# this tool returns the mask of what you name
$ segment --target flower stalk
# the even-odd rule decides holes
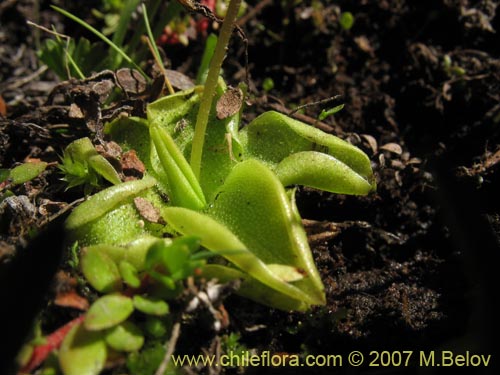
[[[226,54],[227,48],[235,23],[239,9],[241,4],[241,0],[231,0],[220,31],[219,37],[214,54],[210,63],[209,69],[203,92],[197,117],[195,129],[192,143],[192,147],[190,163],[192,169],[197,179],[200,180],[202,154],[206,130],[210,112],[215,94],[221,67]]]

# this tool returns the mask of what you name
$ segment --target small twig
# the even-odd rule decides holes
[[[164,79],[164,82],[170,95],[176,94],[167,76],[167,74],[162,62],[160,61],[158,57],[154,51],[154,48],[150,40],[151,39],[147,37],[143,37],[147,44],[149,46],[148,47],[152,53],[154,59]]]
[[[152,31],[149,22],[147,10],[145,5],[143,2],[142,7],[143,15],[148,37],[145,38],[148,46],[154,58],[154,59],[164,78],[165,85],[166,85],[170,95],[172,95],[175,93],[170,81],[167,76],[165,69],[161,60],[160,54],[158,49],[155,43]]]
[[[175,350],[176,344],[178,339],[180,335],[180,326],[181,326],[180,322],[176,322],[173,326],[172,331],[170,338],[166,344],[166,352],[164,357],[160,365],[154,375],[163,375],[172,356]]]
[[[334,126],[327,124],[312,117],[299,113],[291,113],[291,117],[295,118],[301,121],[314,126],[315,127],[328,133],[331,133],[333,129],[340,133],[342,132],[340,128],[335,128]],[[290,116],[290,110],[284,106],[278,103],[268,103],[266,106],[276,111]]]
[[[18,88],[28,83],[29,83],[35,78],[39,76],[45,72],[48,68],[46,65],[43,65],[31,74],[21,79],[17,80],[11,84],[6,87],[6,89],[10,90]]]
[[[337,95],[317,101],[304,104],[297,107],[288,113],[288,115],[292,115],[300,110],[311,107],[320,105],[324,105],[340,99],[342,98],[342,95]]]
[[[76,205],[84,201],[86,199],[84,198],[80,198],[70,203],[66,206],[51,216],[47,218],[39,223],[39,227],[41,228],[48,224],[62,215],[72,208]]]
[[[71,39],[71,37],[67,35],[49,29],[43,26],[37,24],[29,20],[25,22],[29,25],[42,30],[48,33],[61,38],[63,39],[67,39],[67,40]]]

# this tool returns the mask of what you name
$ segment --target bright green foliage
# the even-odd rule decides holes
[[[142,266],[166,291],[178,288],[177,282],[192,274],[204,262],[197,264],[192,256],[193,237],[198,237],[201,245],[227,260],[227,265],[204,266],[204,275],[224,280],[239,278],[244,280],[239,293],[262,303],[286,310],[304,310],[313,305],[325,303],[323,286],[313,261],[292,193],[284,188],[299,184],[341,194],[367,194],[375,188],[369,159],[361,150],[338,138],[276,112],[267,112],[258,117],[242,130],[238,130],[239,113],[219,121],[211,111],[208,123],[199,180],[195,178],[187,161],[191,151],[196,115],[200,100],[199,89],[196,88],[165,97],[147,107],[148,121],[137,119],[120,119],[108,125],[105,131],[126,149],[134,149],[144,161],[149,173],[154,176],[160,189],[168,194],[171,203],[156,201],[157,206],[166,222],[170,232],[176,232],[189,237],[174,240],[171,244],[157,242],[152,245]],[[124,184],[104,190],[79,207],[68,219],[67,226],[79,230],[88,225],[83,232],[94,229],[103,221],[111,238],[119,245],[118,237],[110,234],[115,229],[124,235],[122,244],[132,240],[133,231],[128,235],[122,224],[127,216],[133,221],[134,209],[129,201],[134,196],[149,191],[154,182],[149,176],[143,180]],[[113,224],[113,213],[119,216],[118,225]],[[223,95],[224,84],[218,88],[218,96]],[[145,228],[141,233],[153,233]]]
[[[117,294],[110,294],[102,297],[95,301],[90,307],[87,313],[84,321],[84,325],[87,330],[97,331],[112,327],[126,320],[134,310],[133,300],[128,297]]]
[[[154,342],[151,346],[145,347],[139,352],[135,352],[130,354],[127,358],[127,366],[130,374],[139,375],[151,375],[155,373],[159,366],[165,354],[165,348],[163,344],[159,342]]]
[[[149,315],[149,316],[146,317],[146,320],[144,324],[144,328],[148,334],[155,338],[160,338],[166,336],[168,329],[167,325],[164,319]]]
[[[143,346],[144,342],[144,337],[139,327],[132,323],[128,321],[120,324],[113,327],[106,333],[105,340],[108,345],[115,350],[120,351],[132,352],[139,350]]]
[[[247,158],[255,158],[262,161],[275,171],[280,170],[281,163],[295,154],[301,153],[294,161],[302,160],[301,165],[294,170],[287,172],[288,177],[295,174],[297,180],[290,183],[295,184],[301,184],[337,193],[352,194],[367,194],[372,188],[372,172],[369,159],[360,149],[332,135],[325,133],[320,130],[304,124],[277,112],[269,111],[259,116],[240,132],[239,136]],[[323,168],[323,172],[335,176],[330,179],[331,183],[326,186],[316,186],[316,181],[324,178],[319,174],[314,174],[312,179],[300,182],[300,176],[304,173],[303,168],[314,168],[317,160],[308,158],[314,153],[332,156],[337,162],[330,162]],[[350,184],[357,185],[359,177],[365,180],[364,189],[360,190],[353,188],[348,191],[339,191],[336,181],[343,180],[348,187]],[[337,169],[340,164],[346,165],[342,170]]]
[[[114,261],[97,247],[90,247],[83,249],[81,257],[81,266],[84,276],[93,288],[100,292],[105,293],[115,292],[121,290],[122,284],[119,270]]]
[[[0,169],[0,183],[8,179],[10,180],[9,182],[13,185],[19,185],[29,181],[35,178],[41,174],[47,167],[47,163],[43,162],[28,162],[15,167],[10,170],[6,169]]]
[[[275,84],[272,78],[268,77],[266,78],[265,78],[262,84],[262,88],[263,88],[265,92],[269,92],[270,91],[274,88]]]
[[[9,178],[10,174],[10,170],[8,169],[0,169],[0,182],[3,182]]]
[[[168,208],[163,211],[167,220],[176,230],[186,235],[200,235],[202,245],[215,252],[219,252],[232,263],[257,280],[271,288],[278,291],[296,301],[297,309],[302,309],[309,305],[324,303],[323,288],[307,244],[307,239],[293,207],[283,187],[275,175],[261,163],[255,160],[248,160],[237,165],[228,177],[217,198],[207,211],[208,215],[203,214],[181,208]],[[268,266],[276,264],[293,267],[305,274],[304,279],[293,283],[286,282]],[[224,250],[239,250],[228,254]]]
[[[133,302],[136,309],[146,314],[158,316],[163,316],[169,313],[169,308],[168,304],[164,301],[157,298],[137,295],[133,297]]]
[[[83,324],[77,324],[72,328],[63,341],[59,351],[59,364],[64,375],[98,375],[104,367],[107,355],[107,348],[104,339],[104,331],[97,332],[86,330]]]
[[[328,117],[340,111],[344,108],[344,104],[340,104],[340,105],[334,107],[327,110],[325,110],[323,109],[318,117],[319,120],[322,121],[326,119]]]
[[[199,240],[195,237],[181,237],[176,239],[170,244],[159,241],[152,245],[146,257],[145,263],[145,267],[149,275],[169,289],[175,289],[178,281],[185,279],[193,274],[196,269],[202,267],[206,261],[194,258],[194,252],[199,248]]]
[[[130,263],[125,260],[121,260],[118,265],[119,271],[125,283],[134,288],[136,288],[140,287],[141,283],[141,281],[139,277],[137,269]]]
[[[38,58],[43,62],[62,79],[68,79],[74,77],[82,79],[89,75],[93,71],[98,71],[107,66],[106,52],[102,47],[102,43],[95,43],[91,44],[86,38],[80,38],[77,43],[72,39],[65,41],[59,38],[55,40],[51,39],[46,39],[38,53]]]
[[[93,188],[101,186],[101,177],[116,185],[121,183],[120,177],[114,168],[102,155],[98,154],[89,138],[82,138],[72,142],[66,147],[62,159],[62,163],[59,167],[64,175],[63,180],[68,183],[68,189],[80,185],[85,185],[86,191],[90,191]]]
[[[340,26],[345,30],[350,30],[354,24],[354,17],[351,12],[343,12],[340,17],[339,23],[340,21]]]

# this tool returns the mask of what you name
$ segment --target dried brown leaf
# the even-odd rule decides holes
[[[221,120],[231,116],[237,113],[240,109],[242,105],[243,99],[243,92],[238,88],[228,88],[228,90],[221,96],[216,105],[216,112],[217,118]]]
[[[399,155],[401,155],[403,151],[401,146],[399,144],[393,143],[388,143],[381,146],[380,145],[380,150],[386,151]]]
[[[135,197],[134,200],[134,204],[137,209],[142,217],[148,221],[154,223],[162,224],[165,222],[162,218],[158,209],[154,207],[152,203],[146,199],[141,197]]]

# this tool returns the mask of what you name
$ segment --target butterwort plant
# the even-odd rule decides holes
[[[325,305],[324,287],[314,261],[295,201],[295,186],[302,185],[334,193],[364,195],[375,189],[370,161],[362,151],[341,139],[277,112],[264,112],[246,126],[240,127],[242,105],[226,110],[218,108],[229,96],[242,98],[244,88],[228,88],[219,74],[241,1],[231,0],[206,75],[202,74],[198,86],[162,98],[148,105],[145,118],[133,117],[119,118],[105,125],[105,133],[125,151],[134,150],[145,167],[144,178],[120,183],[111,166],[99,158],[86,140],[78,142],[65,154],[70,167],[78,164],[72,182],[87,183],[103,178],[114,185],[94,194],[72,211],[65,224],[69,243],[81,246],[80,267],[87,281],[101,296],[91,306],[84,319],[73,327],[61,346],[59,364],[66,375],[79,373],[98,374],[104,366],[108,352],[135,352],[144,344],[144,332],[169,315],[168,301],[182,293],[182,281],[193,275],[225,282],[236,279],[242,280],[237,294],[277,309],[304,311],[315,305]],[[139,328],[133,317],[143,313],[151,323]],[[85,169],[91,172],[90,180],[80,171]],[[158,336],[166,330],[156,329]]]
[[[198,238],[202,247],[226,260],[206,265],[203,274],[223,281],[239,277],[243,281],[239,293],[260,303],[286,310],[307,310],[310,306],[325,304],[324,289],[313,259],[295,202],[295,185],[303,185],[335,193],[364,195],[375,188],[369,159],[361,150],[336,137],[277,112],[265,112],[239,131],[241,111],[225,116],[217,115],[213,101],[230,91],[218,76],[239,4],[239,0],[231,1],[204,85],[162,98],[148,106],[146,119],[130,117],[118,119],[106,126],[105,132],[126,150],[134,150],[147,167],[144,179],[118,184],[101,191],[76,208],[65,223],[72,240],[86,246],[103,244],[126,247],[139,237],[189,236]],[[146,200],[161,214],[162,223],[145,222],[133,201],[137,196]]]
[[[245,86],[229,89],[219,74],[240,4],[240,0],[231,0],[215,47],[212,38],[202,63],[197,86],[165,97],[148,105],[146,118],[120,118],[106,125],[105,132],[126,151],[134,151],[146,166],[143,179],[123,182],[111,163],[98,153],[89,138],[77,139],[65,149],[60,167],[69,188],[82,184],[87,197],[93,191],[100,189],[72,212],[65,225],[71,249],[80,246],[79,266],[84,277],[98,296],[85,314],[57,330],[43,346],[32,342],[21,365],[23,372],[29,372],[39,366],[49,352],[60,345],[57,365],[65,375],[100,373],[110,358],[129,353],[127,365],[135,374],[140,362],[136,354],[150,338],[165,341],[171,322],[169,301],[178,298],[184,290],[184,280],[195,275],[225,283],[235,279],[241,280],[238,294],[278,309],[304,311],[312,306],[325,304],[324,288],[314,262],[295,202],[295,185],[304,185],[335,193],[364,195],[375,189],[368,156],[349,143],[277,112],[265,112],[242,129],[240,122]],[[45,169],[45,162],[1,171],[3,183],[17,184],[35,177]],[[106,181],[114,186],[101,190]],[[181,1],[189,9],[194,3]],[[319,116],[331,115],[333,110]]]

